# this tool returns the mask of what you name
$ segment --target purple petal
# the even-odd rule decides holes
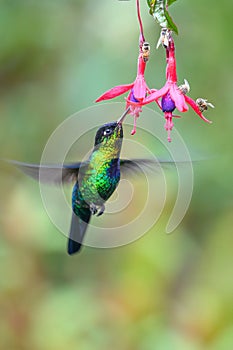
[[[176,107],[176,106],[170,95],[169,91],[165,96],[162,97],[161,105],[162,107],[162,111],[165,112],[173,112]]]
[[[128,98],[131,102],[139,103],[140,101],[139,100],[135,98],[134,93],[134,89],[132,89],[130,94]]]

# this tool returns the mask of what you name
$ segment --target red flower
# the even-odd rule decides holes
[[[188,109],[187,102],[191,107],[198,115],[202,119],[206,122],[210,123],[212,122],[204,117],[200,109],[194,100],[187,96],[186,94],[189,90],[189,86],[185,80],[185,85],[178,87],[177,84],[176,63],[175,54],[175,49],[173,40],[170,36],[170,42],[168,48],[166,49],[167,57],[166,84],[161,89],[151,93],[150,95],[143,100],[142,105],[147,104],[156,101],[164,113],[166,121],[165,128],[168,132],[168,141],[171,142],[170,133],[173,127],[173,123],[172,118],[175,117],[172,113],[176,108],[181,112],[186,112]],[[159,100],[161,97],[161,101]]]
[[[126,100],[127,101],[126,105],[126,109],[130,108],[129,109],[129,113],[134,116],[134,127],[131,133],[133,135],[136,131],[136,120],[141,112],[143,103],[147,94],[150,90],[147,85],[145,81],[144,74],[146,66],[146,61],[147,63],[149,57],[150,47],[148,43],[144,42],[140,48],[140,50],[138,58],[138,62],[137,75],[135,80],[132,84],[116,86],[107,91],[95,101],[98,102],[111,99],[121,95],[130,90],[130,92]]]

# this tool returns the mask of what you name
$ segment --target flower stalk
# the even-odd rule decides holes
[[[136,0],[137,9],[137,13],[140,33],[139,38],[139,51],[137,69],[137,73],[135,81],[131,84],[115,86],[107,91],[98,98],[97,98],[96,102],[99,102],[117,97],[129,91],[129,93],[126,99],[126,105],[125,109],[130,111],[128,113],[134,117],[134,125],[131,133],[133,136],[136,132],[136,123],[137,119],[142,111],[142,106],[145,98],[151,91],[147,85],[144,76],[147,62],[148,62],[150,54],[150,47],[149,43],[145,40],[142,21],[140,11],[140,7],[139,0]]]

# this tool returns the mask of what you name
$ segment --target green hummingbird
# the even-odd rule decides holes
[[[16,161],[8,161],[18,167],[26,174],[36,179],[46,183],[68,183],[75,179],[72,195],[72,216],[67,249],[69,255],[79,252],[82,246],[83,239],[92,215],[100,216],[104,213],[105,207],[105,202],[109,199],[116,189],[120,180],[121,170],[141,171],[141,166],[149,167],[156,164],[155,160],[143,159],[120,159],[123,137],[123,121],[129,110],[126,110],[120,118],[115,122],[105,124],[99,128],[96,134],[94,147],[90,156],[87,161],[70,164],[56,165],[42,165],[23,163]],[[160,161],[160,163],[168,164],[175,163],[171,161]]]
[[[123,129],[122,124],[124,119],[128,112],[127,109],[120,118],[115,122],[107,123],[100,127],[96,133],[94,147],[88,161],[70,164],[56,165],[42,165],[23,163],[16,161],[8,161],[18,167],[26,174],[36,179],[46,183],[66,183],[75,179],[75,183],[72,193],[72,217],[68,241],[68,245],[67,250],[69,255],[76,253],[81,249],[84,236],[92,215],[100,216],[104,213],[105,207],[105,203],[111,196],[118,186],[120,179],[120,168],[124,166],[126,167],[137,167],[136,162],[128,160],[120,160],[120,155],[123,138]]]

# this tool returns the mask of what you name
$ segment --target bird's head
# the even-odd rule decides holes
[[[108,123],[99,128],[96,134],[95,141],[95,146],[96,146],[103,143],[104,144],[110,146],[111,144],[114,145],[116,141],[122,141],[123,137],[123,129],[122,124],[125,117],[127,113],[125,112],[116,122]]]

